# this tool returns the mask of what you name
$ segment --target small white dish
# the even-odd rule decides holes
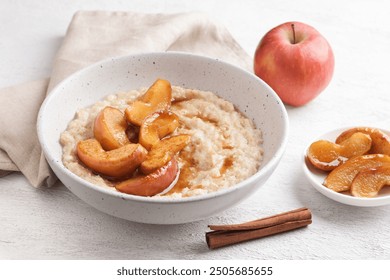
[[[328,140],[333,142],[341,133],[352,127],[347,127],[345,128],[340,128],[326,133],[312,140],[307,146],[304,151],[303,158],[303,167],[304,173],[314,188],[321,193],[331,199],[341,203],[354,206],[367,207],[381,206],[390,204],[390,187],[384,187],[381,191],[377,197],[371,198],[363,198],[355,197],[348,193],[338,193],[334,191],[329,189],[323,185],[324,180],[328,173],[329,172],[322,171],[314,167],[309,161],[306,156],[309,147],[312,142],[319,140]],[[390,135],[390,131],[379,128],[384,132]]]

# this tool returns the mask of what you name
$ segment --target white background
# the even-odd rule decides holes
[[[329,41],[335,53],[336,68],[332,82],[320,96],[308,105],[298,108],[287,107],[291,128],[288,147],[280,165],[265,186],[243,203],[209,219],[189,224],[170,226],[161,226],[137,224],[109,216],[96,210],[77,198],[60,183],[48,190],[33,189],[20,174],[15,173],[0,179],[0,258],[5,259],[297,259],[390,259],[390,206],[371,208],[361,208],[339,204],[325,197],[312,188],[302,173],[302,151],[312,138],[334,128],[355,125],[368,125],[389,129],[390,106],[390,32],[389,1],[310,1],[210,0],[206,1],[160,0],[147,1],[63,0],[0,0],[0,87],[6,87],[26,81],[48,77],[51,71],[51,62],[60,44],[72,15],[78,10],[125,10],[149,13],[167,13],[187,11],[203,11],[224,24],[244,49],[252,56],[261,37],[271,28],[286,21],[297,20],[310,24],[320,31]],[[313,224],[307,228],[222,249],[212,251],[207,248],[204,236],[208,224],[241,222],[290,210],[303,206],[309,207],[313,213]]]

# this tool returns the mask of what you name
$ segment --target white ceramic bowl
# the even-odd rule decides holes
[[[182,53],[149,53],[109,59],[95,64],[76,73],[59,84],[46,99],[41,108],[38,118],[38,134],[41,145],[48,163],[61,181],[77,196],[94,207],[108,214],[136,222],[159,224],[173,224],[184,223],[203,219],[231,207],[250,195],[265,182],[277,166],[286,147],[288,127],[288,118],[283,104],[271,88],[253,74],[231,65],[214,59]],[[61,160],[62,149],[59,141],[60,135],[66,128],[78,109],[89,106],[109,94],[149,86],[157,77],[162,77],[170,81],[173,85],[210,91],[233,103],[263,131],[264,158],[260,169],[256,174],[234,186],[217,192],[194,197],[175,199],[139,197],[96,186],[77,176],[64,167]]]
[[[309,146],[315,141],[320,140],[326,140],[334,142],[339,134],[353,127],[347,127],[343,128],[339,128],[328,132],[312,140],[307,146],[304,151],[303,160],[303,167],[304,173],[314,188],[321,193],[331,199],[341,203],[354,206],[367,207],[381,206],[390,204],[390,188],[388,187],[382,190],[378,196],[373,198],[365,198],[355,197],[349,194],[345,193],[339,193],[327,188],[323,184],[324,180],[328,173],[323,171],[319,170],[312,165],[306,157]],[[381,129],[384,132],[390,135],[389,131]]]

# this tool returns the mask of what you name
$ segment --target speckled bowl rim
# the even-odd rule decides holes
[[[241,68],[226,62],[214,58],[192,54],[184,52],[168,51],[170,52],[158,52],[140,53],[123,56],[119,56],[105,59],[97,62],[78,71],[66,78],[54,87],[42,104],[38,114],[37,128],[38,138],[45,156],[48,161],[74,180],[81,184],[98,192],[126,200],[152,203],[177,204],[212,199],[235,191],[256,182],[261,177],[271,171],[279,162],[286,148],[288,140],[289,125],[287,112],[281,100],[271,87],[262,80],[253,74]],[[63,87],[67,83],[76,76],[82,75],[84,72],[89,71],[94,68],[101,67],[101,65],[113,63],[115,61],[131,57],[144,56],[147,55],[160,55],[187,56],[208,61],[209,62],[218,63],[225,67],[229,67],[250,76],[265,87],[268,91],[267,93],[275,99],[280,107],[280,111],[282,115],[283,123],[285,128],[282,134],[281,144],[268,163],[263,166],[253,175],[233,186],[205,194],[188,197],[173,198],[171,197],[144,197],[123,193],[90,183],[73,173],[63,165],[61,160],[59,164],[54,157],[47,152],[47,147],[42,126],[43,118],[46,108],[52,99],[55,98],[59,88]]]

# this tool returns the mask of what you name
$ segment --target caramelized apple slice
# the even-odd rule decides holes
[[[151,104],[147,103],[137,100],[136,100],[130,104],[129,105],[125,110],[125,116],[127,121],[132,124],[140,127],[144,119],[155,111],[155,109]]]
[[[354,156],[358,156],[364,154],[370,150],[372,141],[369,135],[362,133],[358,132],[355,133],[340,144],[336,144],[329,141],[324,140],[320,140],[313,143],[309,147],[307,156],[310,162],[316,167],[322,170],[327,171],[332,170],[343,163],[350,158]]]
[[[77,145],[77,154],[80,160],[88,167],[95,172],[107,176],[114,178],[122,178],[132,174],[145,158],[146,158],[147,152],[140,144],[127,144],[117,149],[109,151],[105,151],[96,139],[87,139],[89,140],[80,141]]]
[[[161,105],[165,107],[171,105],[172,94],[172,90],[170,82],[166,80],[162,79],[157,79],[153,84],[147,91],[143,96],[141,96],[140,100],[144,102],[149,103],[154,106],[159,106]]]
[[[178,135],[160,140],[156,145],[154,145],[148,154],[146,160],[141,163],[140,169],[143,174],[149,174],[155,171],[168,163],[174,156],[177,153],[185,147],[189,143],[190,139],[190,135]]]
[[[178,170],[177,160],[173,159],[149,175],[137,176],[124,181],[116,185],[115,187],[118,191],[123,192],[129,194],[141,196],[153,196],[157,194],[162,193],[165,189],[169,187],[176,177]]]
[[[390,162],[390,156],[385,155],[381,154],[371,154],[369,155],[364,155],[355,157],[350,159],[343,164],[331,171],[325,179],[324,184],[327,187],[337,192],[341,192],[350,190],[351,185],[354,178],[360,171],[372,168],[376,168]]]
[[[360,197],[373,197],[377,196],[380,190],[386,185],[390,185],[390,165],[386,165],[383,166],[376,169],[372,169],[360,171],[354,179],[351,186],[351,192],[353,196]]]
[[[375,128],[365,127],[357,127],[348,130],[339,135],[335,142],[339,144],[344,141],[348,138],[353,134],[357,132],[365,133],[366,134],[370,135],[370,136],[372,140],[372,144],[371,148],[369,152],[371,154],[383,154],[390,155],[390,136],[380,130]]]
[[[157,79],[154,83],[147,91],[146,93],[137,100],[131,103],[125,111],[125,115],[128,122],[136,125],[140,126],[145,118],[149,115],[155,112],[169,109],[171,103],[172,95],[172,91],[171,84],[167,80]]]
[[[97,116],[95,120],[93,130],[94,136],[105,150],[113,150],[130,143],[130,142],[126,134],[127,124],[126,120],[123,113],[118,109],[108,106],[103,109]]]
[[[147,150],[151,149],[153,145],[157,144],[160,140],[162,138],[173,132],[179,125],[179,119],[177,115],[169,111],[163,111],[161,112],[157,112],[150,115],[143,121],[140,128],[139,141]]]

